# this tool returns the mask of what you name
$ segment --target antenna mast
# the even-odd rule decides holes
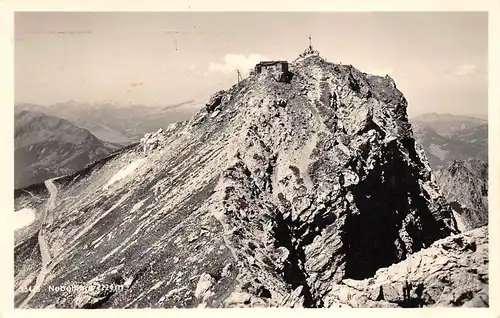
[[[309,35],[309,49],[312,50],[312,41],[311,43],[312,38],[311,40],[311,35]]]
[[[240,82],[241,80],[242,82],[242,77],[240,72],[237,68],[238,82],[239,84]]]

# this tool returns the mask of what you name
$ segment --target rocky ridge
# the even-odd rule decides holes
[[[97,280],[114,287],[96,294],[83,294],[77,289],[67,289],[61,294],[37,292],[28,303],[27,307],[104,308],[159,307],[319,307],[330,306],[332,293],[342,281],[369,279],[380,269],[402,261],[438,240],[459,232],[452,212],[432,178],[431,170],[422,150],[415,143],[406,113],[407,102],[390,77],[379,77],[363,73],[351,66],[330,63],[316,55],[300,57],[290,65],[291,75],[282,82],[265,73],[246,79],[228,90],[216,93],[202,110],[191,119],[163,132],[147,136],[139,147],[128,149],[86,177],[60,187],[46,239],[53,257],[44,285],[94,285]],[[21,256],[15,279],[18,302],[27,296],[22,287],[32,284],[32,268],[37,261]],[[37,249],[28,240],[19,243],[19,253]]]

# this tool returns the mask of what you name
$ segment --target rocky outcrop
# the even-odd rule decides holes
[[[346,279],[362,280],[372,276],[380,269],[402,261],[439,239],[458,232],[452,212],[432,178],[428,162],[414,142],[406,114],[407,101],[389,77],[369,76],[348,65],[331,64],[314,54],[300,59],[290,65],[293,78],[289,83],[276,81],[270,73],[248,78],[216,96],[188,122],[177,127],[161,138],[162,147],[149,150],[146,155],[138,148],[128,150],[96,170],[88,177],[60,190],[54,212],[54,220],[46,236],[54,261],[49,267],[45,284],[52,285],[70,281],[84,284],[113,270],[123,277],[134,276],[134,282],[126,292],[117,291],[98,304],[102,308],[167,307],[323,307],[333,288]],[[59,298],[46,292],[38,292],[27,305],[38,308],[56,303],[56,307],[74,307],[75,294]],[[20,275],[16,277],[16,287],[28,278]]]
[[[143,138],[142,137],[140,141],[140,145],[142,145],[144,153],[158,149],[163,149],[168,141],[168,135],[184,123],[180,123],[175,123],[170,125],[164,130],[161,128],[156,131],[157,132],[149,133],[145,134]]]
[[[451,207],[458,216],[458,218],[462,224],[462,230],[468,230],[488,224],[488,165],[477,159],[470,159],[468,160],[455,160],[445,169],[438,170],[436,173],[436,179],[445,197],[450,203]]]
[[[152,133],[148,133],[140,140],[140,144],[143,146],[144,152],[162,148],[165,146],[166,140],[163,129],[159,128],[156,132]]]
[[[464,306],[469,307],[489,307],[488,290],[488,232],[486,226],[471,231],[456,235],[437,241],[428,248],[416,253],[407,259],[389,267],[378,270],[374,276],[364,280],[345,279],[338,284],[334,285],[325,299],[325,306],[332,307],[448,307]]]
[[[215,110],[221,103],[225,93],[224,89],[212,95],[206,105],[206,110],[209,112],[211,112]]]

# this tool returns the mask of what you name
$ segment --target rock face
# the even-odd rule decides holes
[[[416,253],[404,261],[386,268],[378,270],[374,277],[363,280],[346,279],[331,289],[325,300],[325,306],[332,307],[432,307],[438,306],[453,307],[457,306],[476,307],[489,307],[488,292],[488,235],[487,226],[464,233],[451,236],[435,242],[432,246]]]
[[[45,235],[53,260],[49,265],[41,292],[33,295],[26,307],[75,307],[75,295],[60,296],[43,290],[47,286],[73,281],[81,285],[112,272],[135,279],[125,291],[117,291],[93,302],[104,308],[163,307],[322,307],[336,285],[346,279],[362,280],[373,276],[379,269],[401,261],[438,240],[458,232],[452,212],[432,178],[429,165],[421,149],[416,146],[406,114],[406,100],[391,78],[366,75],[351,66],[330,63],[313,54],[289,64],[293,77],[289,83],[278,81],[264,74],[244,80],[227,91],[221,92],[188,122],[180,124],[166,135],[161,149],[153,149],[145,155],[141,147],[129,149],[92,172],[89,176],[60,187],[55,208],[49,212],[53,220]],[[16,276],[16,297],[20,302],[25,296],[19,286],[29,284],[32,271],[20,264]],[[33,249],[33,244],[18,242],[18,250]]]
[[[452,208],[459,216],[458,218],[463,225],[463,230],[471,229],[488,224],[488,165],[480,160],[474,159],[468,160],[455,160],[445,169],[440,170],[436,172],[436,179],[444,195],[449,202]]]

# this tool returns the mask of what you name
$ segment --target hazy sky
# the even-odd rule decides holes
[[[133,13],[25,13],[15,14],[15,101],[48,104],[70,100],[90,102],[108,100],[124,103],[159,104],[167,105],[194,99],[203,103],[209,94],[232,85],[237,81],[236,67],[245,72],[261,59],[282,59],[291,61],[308,46],[308,34],[312,35],[314,47],[329,61],[350,64],[365,72],[391,75],[409,102],[408,112],[412,116],[426,112],[448,112],[456,114],[487,115],[488,22],[487,13],[459,12],[327,13],[177,13],[173,12]]]

